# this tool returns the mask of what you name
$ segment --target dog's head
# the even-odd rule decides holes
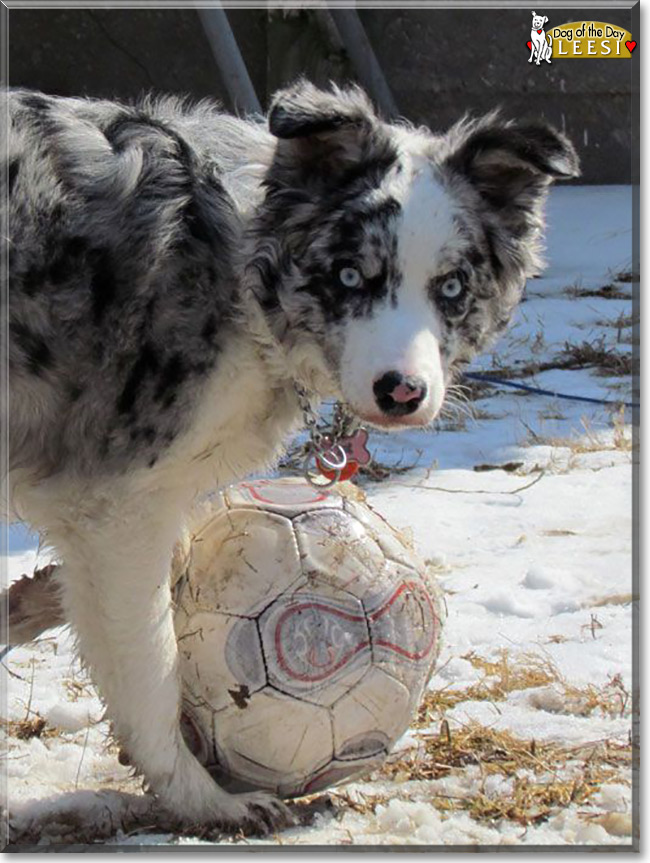
[[[532,29],[537,30],[543,28],[544,24],[548,22],[548,16],[538,16],[533,10],[532,15]]]
[[[266,181],[267,191],[255,228],[256,249],[250,270],[255,273],[258,299],[295,360],[321,372],[321,394],[340,397],[366,422],[386,428],[427,425],[437,415],[454,372],[505,328],[528,276],[538,271],[543,199],[551,179],[577,175],[576,152],[563,136],[546,126],[504,122],[496,115],[457,124],[447,135],[437,136],[425,129],[382,123],[360,89],[322,91],[304,81],[275,95],[269,115],[269,128],[279,141]]]

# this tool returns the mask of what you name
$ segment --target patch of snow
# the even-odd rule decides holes
[[[98,721],[99,716],[91,711],[90,705],[85,702],[68,703],[64,704],[59,702],[53,705],[44,712],[43,717],[50,726],[61,729],[62,731],[75,732],[87,727],[93,721]]]
[[[483,599],[480,604],[489,611],[500,617],[510,615],[521,618],[532,618],[536,617],[536,610],[533,606],[520,601],[511,593],[507,593],[502,591],[498,591]]]
[[[528,570],[521,584],[526,587],[532,590],[542,590],[551,589],[555,587],[557,583],[557,576],[555,576],[544,567],[533,565]]]

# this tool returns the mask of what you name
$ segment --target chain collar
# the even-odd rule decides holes
[[[290,376],[310,439],[305,448],[304,474],[309,483],[319,488],[328,487],[353,475],[361,465],[369,464],[371,458],[366,446],[368,435],[365,429],[358,427],[357,421],[350,409],[340,402],[336,403],[332,424],[319,423],[319,419],[312,406],[309,390],[292,375],[286,352],[279,339],[274,333],[252,289],[243,294],[246,310],[246,327],[256,344],[262,358],[275,372],[280,379]]]
[[[307,389],[294,380],[294,387],[303,416],[303,422],[309,434],[304,465],[304,475],[309,483],[318,488],[326,488],[356,473],[359,465],[370,462],[370,456],[365,447],[367,432],[358,426],[358,421],[348,408],[340,401],[336,403],[331,426],[320,422],[313,409]]]

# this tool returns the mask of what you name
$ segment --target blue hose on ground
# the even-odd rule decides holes
[[[624,405],[631,408],[637,408],[641,406],[638,402],[628,402],[621,400],[607,400],[556,392],[510,381],[485,375],[473,373],[465,373],[464,377],[471,380],[519,389],[530,393],[564,399],[603,405],[616,406]]]

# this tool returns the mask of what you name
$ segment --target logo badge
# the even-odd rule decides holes
[[[548,27],[548,16],[539,15],[533,10],[530,37],[526,44],[530,53],[528,62],[540,66],[542,62],[551,63],[553,59],[574,58],[613,58],[630,59],[637,45],[630,32],[620,27],[604,22],[590,21],[574,22]]]

